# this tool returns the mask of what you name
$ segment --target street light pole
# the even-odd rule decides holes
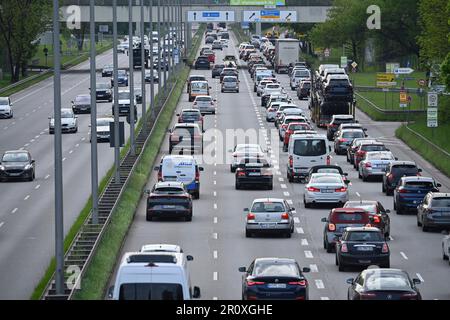
[[[174,18],[174,0],[169,0],[169,27],[169,52],[170,70],[170,74],[173,75],[174,67],[174,60],[173,56],[174,44],[173,34]]]
[[[157,0],[158,2],[158,14],[157,12],[158,20],[158,38],[159,36],[158,45],[158,77],[159,81],[158,82],[158,92],[159,98],[158,103],[161,103],[161,94],[162,96],[161,87],[162,82],[161,65],[161,57],[162,59],[161,50],[161,39],[162,35],[161,30],[161,0]]]
[[[64,236],[63,213],[63,178],[62,155],[62,143],[61,120],[61,68],[60,49],[59,0],[53,0],[53,30],[54,62],[54,148],[55,182],[55,255],[56,261],[55,280],[56,292],[59,296],[64,294]]]
[[[149,12],[150,20],[149,18],[150,24],[150,68],[151,72],[150,95],[150,103],[151,113],[153,116],[154,110],[154,95],[155,97],[154,90],[154,72],[153,45],[153,0],[150,0],[150,14]]]
[[[113,104],[114,112],[114,140],[115,174],[115,184],[120,184],[120,138],[119,136],[120,132],[119,128],[120,124],[118,100],[118,63],[117,40],[117,0],[113,0],[113,71],[114,93],[114,106]],[[130,52],[130,43],[132,47],[132,39],[129,39],[129,43],[128,52]]]
[[[134,127],[135,115],[134,111],[135,107],[134,101],[135,97],[134,90],[134,47],[133,42],[134,44],[133,19],[133,4],[134,0],[130,0],[128,5],[129,13],[129,51],[128,49],[129,57],[129,79],[130,101],[130,107],[128,119],[130,120],[130,153],[133,157],[135,154],[135,146]],[[141,59],[141,65],[145,62]],[[141,48],[143,45],[141,42]]]
[[[142,102],[142,121],[145,121],[146,113],[146,91],[145,78],[146,64],[148,60],[148,56],[145,53],[145,38],[144,36],[145,32],[144,9],[144,0],[141,0],[140,3],[141,4],[140,8],[141,10],[140,15],[140,24],[141,52],[141,61],[142,59],[141,68],[141,80]]]
[[[166,55],[166,51],[167,47],[166,42],[166,36],[164,36],[163,39],[163,54],[165,55],[164,60],[164,86],[163,88],[164,92],[164,96],[165,96],[167,89],[167,72],[169,59],[168,58]],[[166,10],[166,6],[167,5],[163,4],[162,9],[163,11],[162,18],[164,22],[164,30],[167,34],[167,29]]]
[[[90,40],[91,44],[90,51],[90,85],[91,89],[90,93],[91,99],[91,167],[91,181],[92,203],[92,224],[98,224],[98,161],[97,138],[97,130],[96,121],[97,115],[96,92],[96,62],[95,23],[95,0],[90,0]]]

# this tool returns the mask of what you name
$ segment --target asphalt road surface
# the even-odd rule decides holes
[[[54,137],[48,133],[48,117],[53,114],[53,77],[11,96],[15,118],[8,120],[0,120],[0,151],[23,149],[28,150],[36,161],[36,180],[32,182],[16,182],[0,183],[0,299],[28,299],[36,285],[43,275],[54,252],[54,160],[53,151]],[[78,134],[63,134],[64,231],[66,235],[91,194],[90,169],[90,148],[89,135],[90,114],[80,115],[78,117]],[[89,94],[90,80],[89,72],[74,73],[62,74],[62,108],[71,108],[71,101],[79,94]],[[109,148],[109,143],[98,143],[98,155],[99,181],[114,164],[114,149]],[[112,114],[112,103],[102,102],[97,104],[98,117]],[[105,65],[112,64],[112,50],[97,57],[97,68],[101,68]],[[119,53],[119,67],[128,67],[128,55]],[[135,74],[135,88],[141,86],[141,69],[136,69]],[[73,69],[89,69],[89,60]],[[110,82],[110,78],[103,78],[97,73],[97,82]],[[146,86],[148,104],[150,101],[150,84]],[[126,138],[129,138],[129,125],[121,118],[125,123]],[[141,105],[137,105],[138,117],[141,117]],[[156,83],[155,93],[158,87]]]
[[[310,298],[315,300],[346,299],[348,285],[345,279],[357,276],[358,269],[340,273],[335,263],[335,254],[328,254],[323,248],[323,227],[322,218],[327,216],[330,208],[305,209],[302,202],[304,186],[298,183],[292,184],[286,180],[287,154],[282,152],[277,135],[272,139],[270,130],[274,128],[273,123],[265,123],[265,109],[260,107],[260,100],[253,91],[253,83],[247,71],[240,70],[240,93],[220,93],[219,80],[211,78],[211,71],[192,71],[193,74],[207,75],[218,105],[217,114],[206,116],[205,129],[217,129],[224,134],[227,129],[253,129],[267,131],[260,143],[264,148],[271,147],[271,160],[275,164],[274,190],[234,190],[234,174],[230,173],[229,165],[217,157],[213,163],[204,164],[205,170],[201,175],[201,198],[194,201],[194,214],[192,222],[176,221],[145,222],[145,196],[142,201],[121,253],[139,250],[143,244],[167,243],[180,245],[186,253],[194,256],[194,261],[190,263],[192,284],[200,286],[203,299],[214,299],[225,300],[241,298],[241,275],[238,271],[239,266],[248,266],[252,260],[258,257],[276,257],[295,258],[302,267],[310,267],[313,272],[306,274],[310,287]],[[441,234],[437,232],[423,233],[416,225],[415,216],[398,216],[393,209],[393,199],[381,193],[381,182],[362,182],[343,156],[334,156],[332,162],[342,166],[352,182],[350,200],[357,200],[357,191],[363,199],[381,201],[384,207],[391,210],[391,267],[405,269],[413,278],[419,278],[424,281],[419,287],[424,299],[450,299],[450,288],[447,280],[450,275],[450,267],[441,258]],[[242,208],[249,207],[254,198],[273,197],[288,199],[296,209],[295,220],[295,233],[291,239],[272,237],[245,238],[245,215]],[[450,190],[450,180],[443,175],[393,135],[399,123],[375,123],[358,110],[357,119],[367,127],[370,136],[378,138],[386,144],[400,160],[415,160],[424,171],[423,176],[432,176],[444,186],[440,190]],[[295,102],[308,113],[307,101],[298,101],[295,93],[290,90],[287,75],[277,75],[283,85],[291,94]],[[217,53],[216,61],[221,61],[225,54],[237,54],[236,41],[233,36],[234,46]],[[183,94],[177,110],[189,107],[187,94]],[[160,152],[158,160],[168,152],[168,136]],[[229,149],[218,140],[216,154]],[[149,189],[156,183],[156,174],[153,174],[148,184]]]

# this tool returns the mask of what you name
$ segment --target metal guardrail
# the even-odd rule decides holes
[[[65,267],[73,266],[78,267],[80,271],[74,285],[72,282],[70,287],[67,286],[67,280],[73,275],[65,272],[64,295],[56,295],[56,289],[55,285],[54,274],[48,283],[42,299],[47,300],[70,300],[75,292],[92,259],[116,208],[126,187],[139,159],[142,155],[142,151],[147,144],[163,109],[168,101],[170,96],[179,80],[177,80],[172,86],[162,105],[158,107],[157,118],[153,119],[149,116],[139,132],[136,139],[136,151],[139,155],[132,156],[129,151],[120,163],[120,183],[116,184],[113,177],[111,177],[104,191],[99,198],[98,212],[99,224],[95,225],[92,224],[92,210],[84,222],[83,226],[78,233],[71,244],[69,249],[65,255],[64,262]]]
[[[425,114],[427,110],[407,110],[403,111],[399,110],[386,110],[379,107],[373,103],[373,102],[366,98],[356,92],[355,91],[355,95],[369,104],[369,106],[376,110],[378,112],[387,115],[404,115],[409,113],[410,114]]]
[[[32,81],[45,74],[51,72],[51,70],[46,70],[40,73],[24,79],[10,85],[1,89],[0,90],[0,94],[1,94],[17,87],[21,85],[30,81]]]
[[[450,153],[438,146],[425,137],[409,127],[408,125],[405,125],[405,127],[409,132],[413,134],[420,139],[424,141],[427,146],[428,147],[432,147],[432,149],[437,151],[445,156],[449,157],[450,160]]]

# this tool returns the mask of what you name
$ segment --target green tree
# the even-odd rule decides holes
[[[11,74],[11,82],[16,82],[20,79],[21,70],[26,70],[28,61],[35,53],[37,44],[34,42],[38,36],[46,30],[51,20],[51,2],[47,0],[0,0],[0,31],[2,39],[6,47]]]

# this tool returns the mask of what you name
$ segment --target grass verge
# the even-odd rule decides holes
[[[178,78],[179,80],[158,121],[150,138],[149,143],[144,149],[141,157],[119,202],[117,209],[112,216],[111,221],[98,247],[97,251],[82,280],[81,287],[82,289],[75,294],[75,300],[98,300],[103,299],[107,284],[116,262],[123,242],[132,222],[144,188],[153,168],[150,164],[154,163],[158,154],[160,147],[164,140],[167,128],[183,91],[184,85],[189,73],[189,69],[185,67]]]

